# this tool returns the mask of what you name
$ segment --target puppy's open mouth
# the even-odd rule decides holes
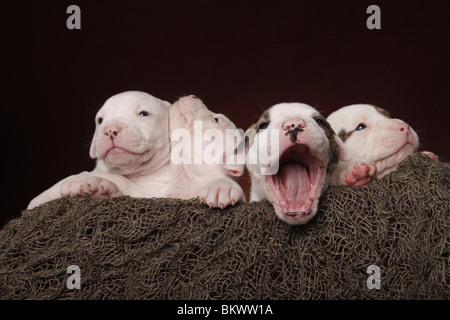
[[[273,203],[278,214],[287,222],[293,224],[298,224],[305,223],[314,216],[316,209],[313,205],[318,203],[316,201],[320,197],[325,173],[325,167],[322,161],[311,154],[309,147],[305,145],[297,144],[286,149],[280,157],[278,173],[272,175],[266,176],[265,181]]]

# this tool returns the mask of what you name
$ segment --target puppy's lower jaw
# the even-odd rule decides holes
[[[296,145],[286,150],[280,158],[279,170],[277,174],[271,175],[265,177],[265,184],[270,195],[269,198],[273,204],[277,215],[283,220],[290,224],[303,224],[309,221],[316,213],[318,200],[321,194],[324,183],[325,171],[326,166],[323,161],[312,155],[308,147],[304,145]]]
[[[407,157],[415,152],[418,149],[412,144],[408,142],[402,146],[395,152],[383,158],[379,159],[374,162],[377,167],[377,172],[375,176],[376,178],[380,178],[393,171],[397,168],[399,163]]]

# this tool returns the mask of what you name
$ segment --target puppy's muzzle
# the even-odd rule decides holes
[[[303,131],[306,126],[306,122],[303,119],[299,118],[291,118],[286,120],[285,120],[282,125],[282,130],[285,131],[285,136],[290,136],[291,143],[295,143],[297,140],[297,134]]]
[[[110,138],[113,139],[118,136],[118,134],[122,131],[122,127],[115,125],[111,126],[106,126],[103,131],[103,133],[105,136]]]

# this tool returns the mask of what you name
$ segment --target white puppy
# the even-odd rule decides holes
[[[199,98],[192,95],[181,98],[170,107],[170,126],[172,150],[171,172],[172,178],[167,197],[188,199],[200,197],[201,202],[213,207],[224,208],[229,205],[235,205],[238,201],[246,199],[242,189],[233,178],[243,174],[245,167],[245,163],[227,163],[226,150],[233,152],[238,142],[234,143],[234,140],[227,139],[226,131],[234,132],[237,127],[224,115],[211,112]]]
[[[96,127],[90,149],[90,157],[97,160],[95,169],[91,172],[84,172],[64,179],[32,200],[27,208],[31,209],[44,203],[62,196],[69,195],[74,196],[84,194],[102,198],[123,195],[150,197],[157,197],[165,195],[170,178],[170,168],[169,163],[170,157],[169,124],[168,120],[170,103],[163,101],[143,92],[129,91],[110,97],[98,112],[95,119]]]
[[[340,108],[328,116],[327,120],[344,143],[349,160],[340,162],[332,178],[332,185],[344,184],[356,186],[368,183],[372,177],[379,178],[396,169],[399,163],[408,156],[417,151],[419,144],[417,133],[406,123],[398,119],[391,119],[389,113],[385,110],[375,106],[364,104],[355,104]]]
[[[316,213],[320,196],[328,185],[328,177],[333,171],[340,158],[345,159],[345,154],[340,151],[341,142],[323,116],[311,106],[299,103],[282,103],[273,106],[263,113],[257,122],[247,130],[246,134],[248,138],[249,148],[246,158],[247,166],[251,176],[251,201],[267,199],[272,203],[279,218],[290,224],[304,224],[313,218]],[[256,157],[256,161],[252,162],[256,154],[261,155],[261,151],[267,154],[269,161],[263,161],[262,157]]]

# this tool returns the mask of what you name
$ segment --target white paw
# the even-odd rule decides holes
[[[239,184],[231,179],[220,179],[210,183],[204,188],[200,192],[199,196],[202,204],[207,204],[211,208],[215,207],[219,207],[223,209],[230,205],[234,206],[238,201],[246,199],[243,191]]]
[[[422,153],[430,157],[431,159],[432,160],[438,162],[439,162],[439,157],[435,154],[433,152],[427,151],[422,151]]]
[[[354,186],[360,186],[369,183],[377,171],[376,165],[374,164],[367,165],[366,163],[362,162],[354,165],[348,170],[343,173],[342,178],[345,185]]]
[[[61,187],[61,195],[64,196],[68,195],[72,196],[87,195],[102,199],[120,196],[124,194],[118,189],[117,185],[106,179],[98,177],[92,176],[94,177],[75,178],[65,181]]]

